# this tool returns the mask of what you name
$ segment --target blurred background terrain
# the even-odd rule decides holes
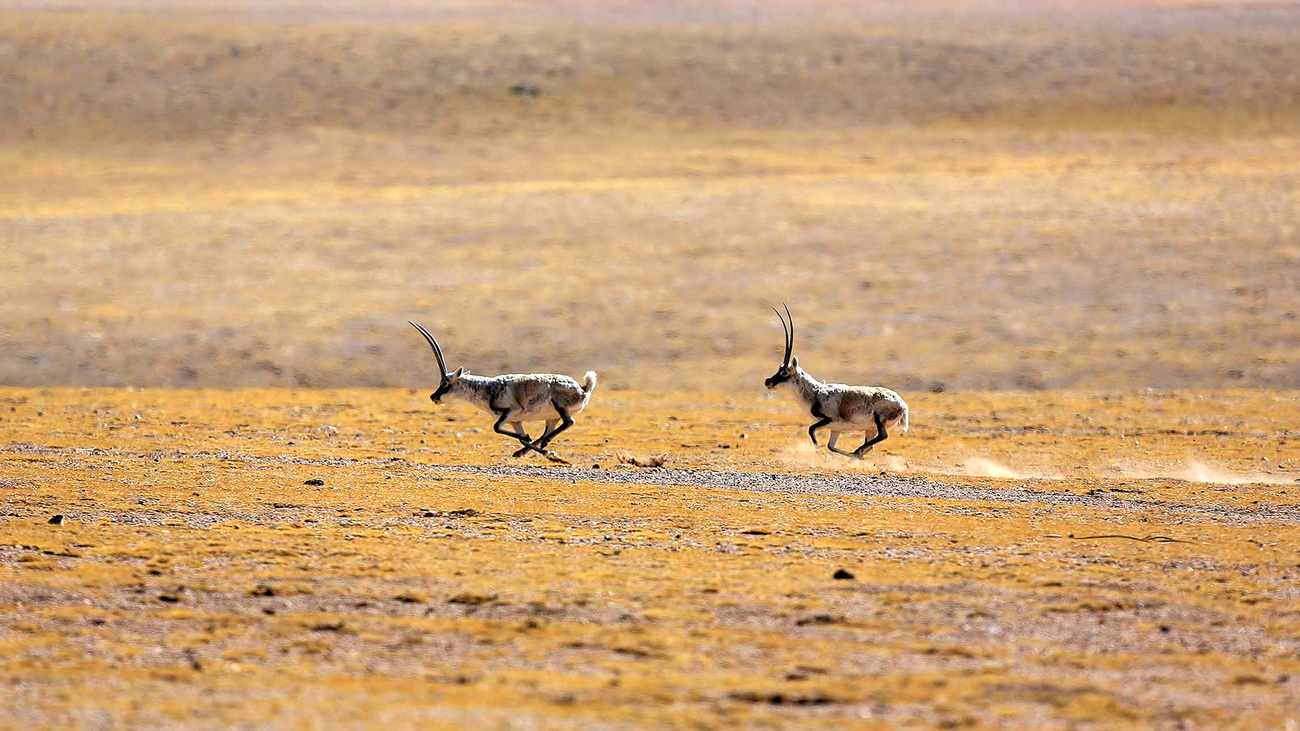
[[[768,304],[791,304],[804,366],[823,379],[889,384],[902,390],[1300,387],[1300,5],[1289,3],[846,3],[809,0],[712,4],[657,2],[313,2],[0,0],[0,385],[432,387],[434,367],[426,346],[404,321],[419,320],[440,336],[451,362],[481,372],[596,369],[611,388],[751,391],[778,363],[782,334]]]

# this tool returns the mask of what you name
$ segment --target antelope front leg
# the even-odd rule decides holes
[[[523,447],[520,452],[530,449],[536,451],[544,456],[547,454],[545,450],[537,446],[523,435],[508,431],[503,428],[503,424],[509,420],[514,410],[510,409],[497,410],[493,411],[498,414],[499,419],[493,424],[493,429],[496,433],[519,440]]]
[[[531,441],[531,439],[527,433],[522,421],[514,421],[509,424],[523,440]],[[520,457],[529,450],[529,447],[522,447],[511,455],[513,457]]]
[[[553,419],[545,422],[543,436],[552,429],[559,423],[559,419]],[[548,452],[542,452],[550,461],[568,464],[568,463]],[[520,457],[531,447],[522,447],[511,455],[515,457]],[[515,422],[518,431],[526,438],[528,438],[522,426],[519,422]],[[536,443],[539,447],[545,450],[547,443],[539,439]]]
[[[819,404],[814,403],[811,411],[813,416],[820,420],[810,426],[808,430],[809,435],[812,441],[815,446],[820,446],[817,440],[816,433],[819,429],[831,423],[832,419],[822,413],[821,409]]]
[[[838,431],[832,431],[831,436],[827,444],[827,448],[832,452],[845,456],[855,457],[861,459],[862,456],[853,452],[848,452],[837,448],[836,445],[842,433]]]

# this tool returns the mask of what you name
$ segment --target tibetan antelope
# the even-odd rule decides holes
[[[801,368],[797,357],[791,358],[794,339],[792,318],[787,307],[785,312],[790,324],[773,308],[781,320],[785,336],[785,347],[782,366],[764,382],[769,390],[788,384],[792,386],[799,402],[817,420],[807,430],[814,444],[818,446],[817,431],[828,426],[832,432],[826,445],[831,452],[860,459],[878,443],[888,438],[887,427],[901,424],[904,433],[909,430],[909,409],[903,399],[893,390],[882,387],[864,387],[820,382]],[[842,432],[865,432],[866,441],[853,452],[847,452],[835,447]]]
[[[495,432],[519,441],[522,447],[511,455],[518,458],[530,449],[554,461],[564,462],[548,452],[547,447],[554,438],[574,424],[573,414],[580,412],[586,407],[597,380],[595,371],[587,371],[581,385],[570,376],[549,374],[510,374],[488,377],[472,375],[462,367],[449,373],[441,348],[435,338],[421,325],[410,322],[427,340],[434,352],[442,378],[437,389],[430,397],[435,404],[441,404],[444,398],[453,398],[468,402],[493,414],[497,418],[492,428]],[[544,433],[535,441],[531,440],[524,428],[524,421],[545,421]],[[514,432],[503,429],[504,424],[510,424]]]

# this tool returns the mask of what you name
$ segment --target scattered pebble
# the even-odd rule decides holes
[[[303,484],[307,485],[318,486],[323,486],[325,483],[323,479],[316,478],[305,480]]]
[[[61,525],[64,521],[65,517],[61,514],[56,514],[49,519],[47,523],[54,525]]]
[[[473,606],[480,606],[494,602],[499,598],[497,594],[480,595],[467,592],[455,595],[447,600],[450,604],[459,604]]]
[[[851,580],[855,578],[854,574],[844,569],[837,569],[831,578],[841,580]]]

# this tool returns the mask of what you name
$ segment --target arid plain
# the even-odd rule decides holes
[[[0,2],[0,728],[1160,728],[1300,729],[1300,10],[1294,3],[1008,3],[308,2]],[[437,332],[454,368],[601,374],[591,406],[554,446],[571,466],[521,459],[468,407],[428,403],[437,368],[408,318]],[[858,463],[814,450],[791,398],[762,390],[780,356],[781,330],[767,306],[785,300],[795,312],[801,363],[826,379],[893,386],[912,404],[912,425]]]

